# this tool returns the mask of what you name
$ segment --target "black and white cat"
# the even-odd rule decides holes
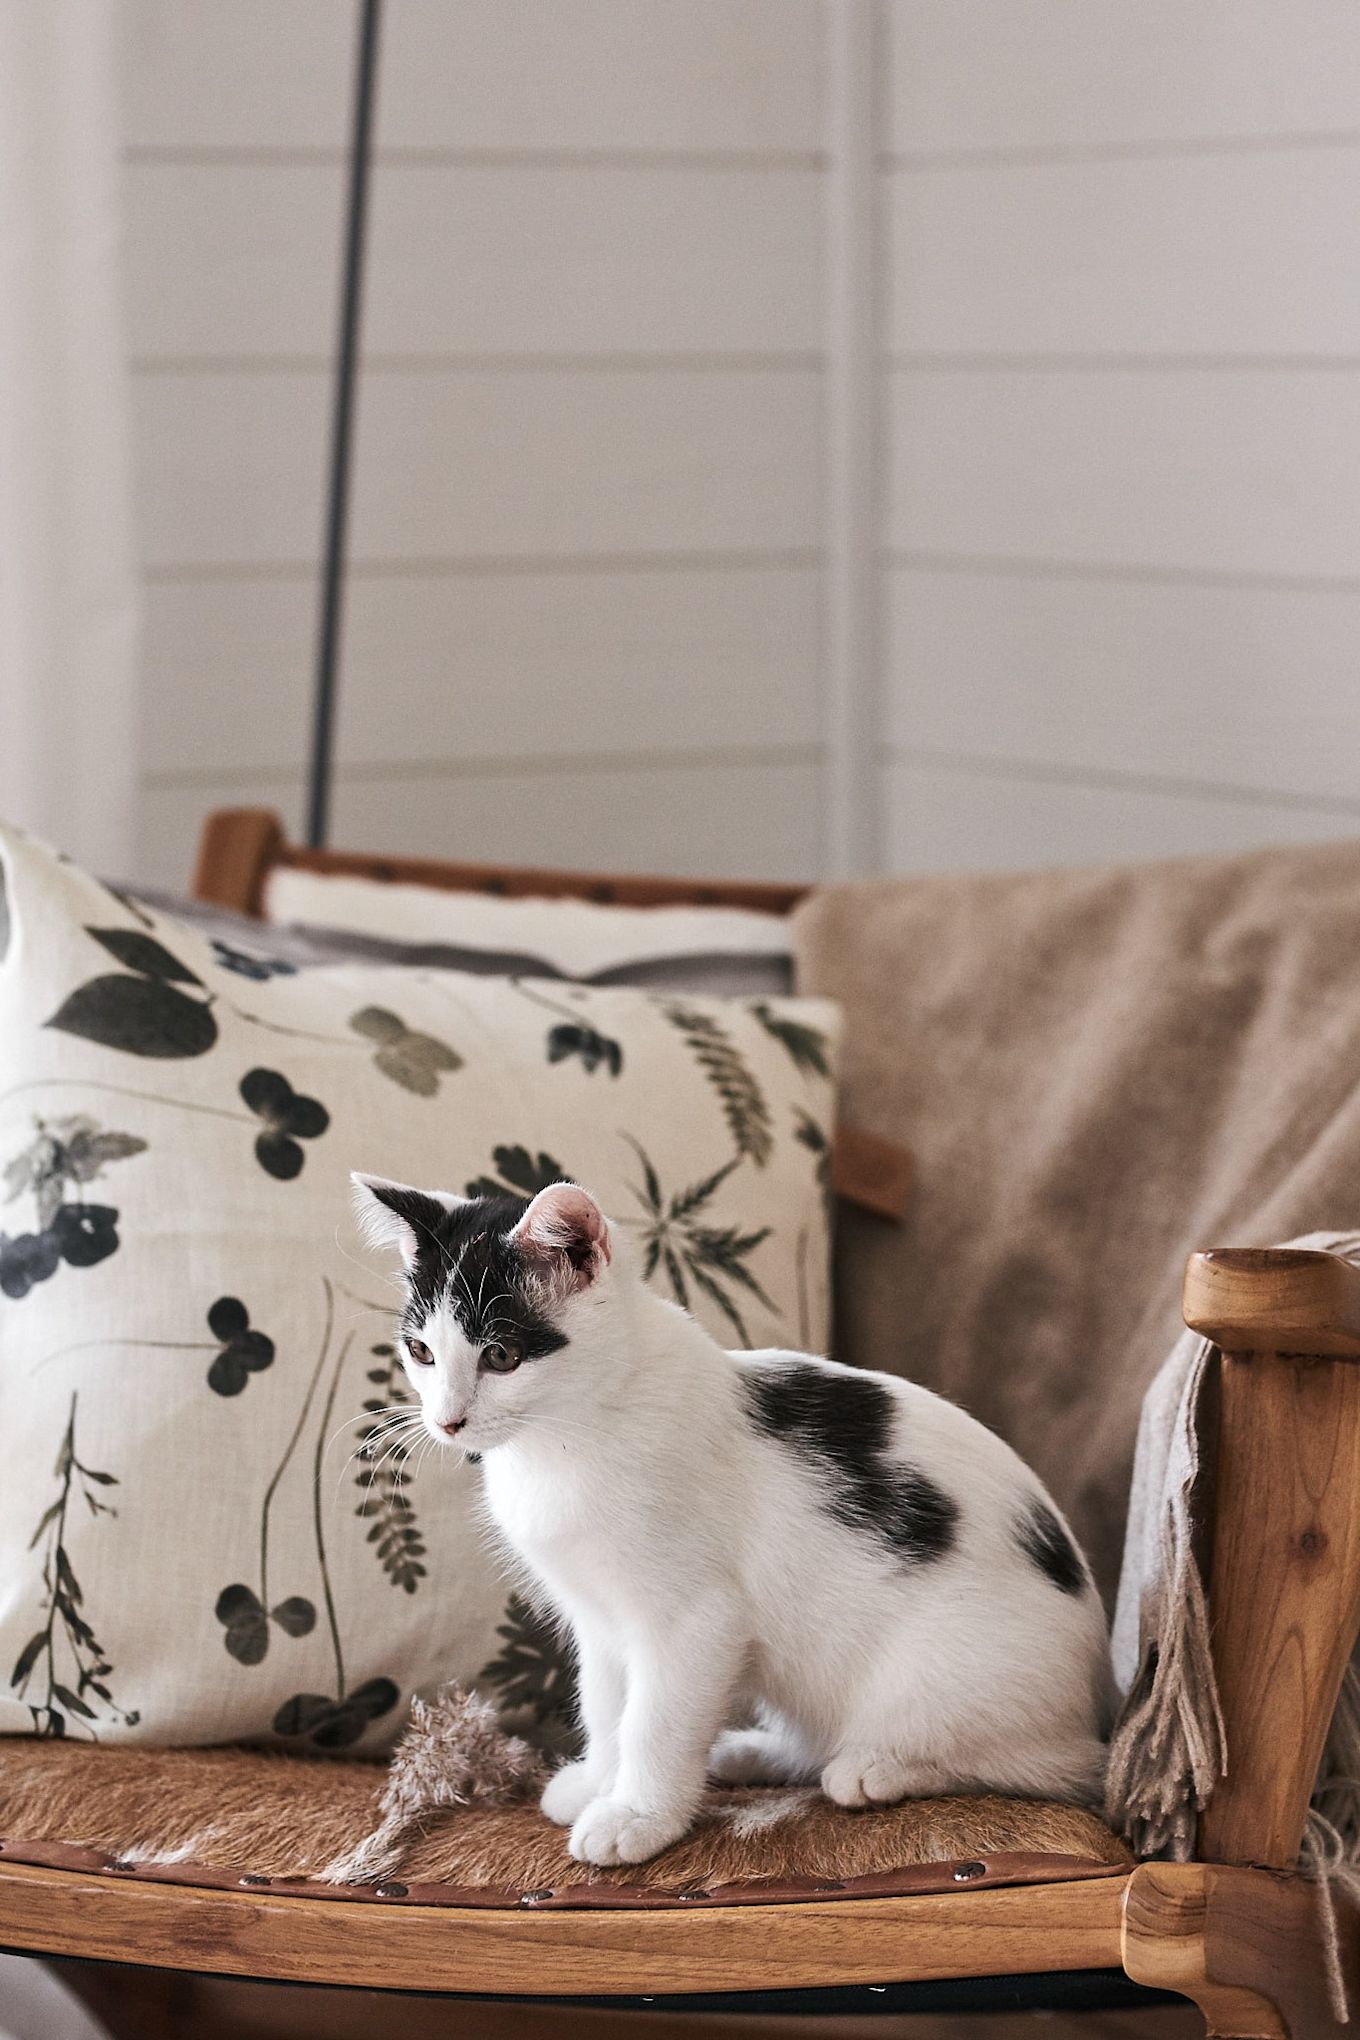
[[[541,1800],[546,1816],[571,1828],[571,1854],[591,1864],[640,1863],[677,1840],[693,1822],[707,1775],[729,1782],[814,1781],[844,1807],[966,1789],[1086,1799],[1098,1791],[1109,1672],[1104,1614],[1083,1559],[1041,1483],[1008,1446],[957,1407],[914,1384],[791,1352],[724,1352],[688,1314],[644,1287],[624,1241],[583,1188],[559,1183],[523,1203],[431,1193],[356,1175],[358,1201],[371,1239],[400,1248],[408,1275],[401,1353],[432,1437],[484,1460],[485,1504],[497,1532],[569,1629],[577,1652],[585,1756],[554,1774]]]

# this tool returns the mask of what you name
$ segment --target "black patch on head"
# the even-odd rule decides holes
[[[818,1474],[823,1491],[822,1507],[839,1523],[877,1538],[895,1557],[910,1563],[924,1563],[948,1556],[956,1541],[959,1506],[919,1469],[888,1457],[892,1404],[890,1393],[867,1376],[833,1374],[802,1363],[747,1370],[742,1377],[748,1416],[759,1431],[801,1456]]]
[[[1052,1510],[1043,1501],[1035,1499],[1016,1525],[1015,1534],[1020,1550],[1057,1589],[1069,1595],[1080,1595],[1089,1583],[1086,1569],[1070,1537]]]
[[[419,1193],[379,1191],[379,1197],[412,1226],[418,1242],[414,1264],[408,1271],[408,1301],[402,1327],[416,1337],[428,1316],[441,1304],[446,1305],[471,1343],[479,1347],[493,1342],[518,1347],[526,1359],[542,1358],[566,1348],[568,1341],[531,1298],[522,1257],[506,1237],[523,1215],[529,1201],[510,1197],[480,1198],[449,1207]]]

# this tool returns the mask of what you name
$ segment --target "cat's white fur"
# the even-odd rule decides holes
[[[569,1629],[577,1652],[585,1755],[552,1776],[542,1811],[569,1829],[572,1856],[591,1864],[639,1863],[677,1840],[693,1822],[707,1775],[732,1782],[815,1780],[844,1807],[963,1789],[1084,1798],[1098,1790],[1109,1675],[1105,1622],[1094,1587],[1064,1593],[1016,1546],[1016,1512],[1047,1498],[1037,1478],[1006,1444],[957,1407],[913,1383],[874,1374],[892,1400],[892,1446],[959,1505],[957,1545],[944,1559],[914,1563],[828,1513],[815,1462],[752,1424],[742,1391],[750,1371],[808,1364],[806,1355],[724,1352],[690,1316],[644,1287],[625,1243],[582,1190],[558,1185],[537,1197],[515,1233],[538,1254],[542,1294],[570,1346],[507,1374],[487,1373],[451,1309],[440,1303],[420,1332],[435,1365],[407,1365],[431,1436],[483,1456],[486,1512],[498,1535]],[[370,1232],[413,1253],[408,1227],[370,1203]],[[809,1364],[840,1380],[856,1371],[817,1359]]]

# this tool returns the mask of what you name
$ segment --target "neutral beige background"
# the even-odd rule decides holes
[[[908,869],[1157,854],[1353,832],[1359,827],[1360,455],[1360,14],[1342,0],[609,0],[387,0],[335,832],[368,846],[772,875],[818,875],[849,836],[866,864]],[[179,880],[206,805],[266,798],[300,818],[353,16],[342,0],[125,0],[128,268],[147,631],[142,868]],[[849,249],[836,184],[868,135],[867,233]],[[846,393],[870,409],[870,458],[845,467]],[[843,752],[847,676],[871,740]],[[846,53],[867,25],[875,61],[845,90]],[[855,533],[866,534],[874,571],[838,580]]]

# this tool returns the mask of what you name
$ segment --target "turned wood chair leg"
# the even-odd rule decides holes
[[[1138,1983],[1183,1994],[1204,2014],[1209,2040],[1345,2040],[1356,2028],[1337,2021],[1329,1999],[1322,1918],[1318,1893],[1312,1887],[1263,1872],[1196,1864],[1147,1863],[1136,1868],[1125,1895],[1121,1954],[1126,1973]],[[1339,1898],[1338,1917],[1344,1971],[1354,1994],[1360,1927],[1354,1908]]]
[[[1226,1730],[1227,1770],[1201,1819],[1198,1854],[1203,1861],[1289,1868],[1297,1861],[1311,1794],[1343,1677],[1360,1629],[1360,1366],[1350,1359],[1272,1353],[1223,1354],[1210,1597],[1214,1662]]]

